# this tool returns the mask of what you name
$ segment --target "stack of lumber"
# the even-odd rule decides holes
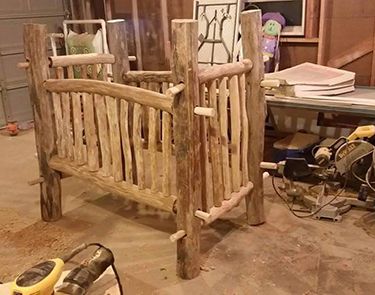
[[[278,95],[282,94],[287,96],[309,98],[319,98],[322,96],[334,96],[354,91],[355,73],[339,69],[308,63],[304,63],[275,73],[266,74],[266,79],[276,79],[281,81],[281,85],[278,89],[273,89],[271,93]]]

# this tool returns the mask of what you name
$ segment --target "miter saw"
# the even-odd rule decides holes
[[[368,194],[375,191],[371,179],[374,178],[375,164],[375,146],[368,141],[375,135],[375,126],[370,125],[359,127],[351,134],[347,137],[341,137],[329,145],[322,144],[315,147],[312,151],[313,156],[315,160],[315,164],[308,164],[304,158],[288,158],[284,161],[277,163],[261,162],[261,168],[271,170],[277,170],[280,175],[282,175],[284,184],[282,189],[286,194],[287,198],[283,197],[275,184],[275,179],[273,175],[272,181],[275,191],[286,203],[293,214],[298,217],[302,217],[327,218],[336,221],[340,221],[343,213],[349,211],[352,206],[362,207],[371,210],[375,210],[375,199]],[[345,197],[341,196],[351,179],[355,179],[360,185],[358,199]],[[311,186],[302,185],[308,180],[318,182]],[[305,209],[295,209],[296,204],[303,205]],[[299,214],[298,211],[304,211],[308,214]]]

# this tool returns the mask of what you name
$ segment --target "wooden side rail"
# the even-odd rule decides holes
[[[221,65],[215,65],[209,68],[200,71],[198,77],[199,77],[199,81],[201,84],[210,81],[217,79],[220,79],[224,77],[230,77],[235,75],[239,75],[247,72],[251,70],[253,65],[252,61],[248,59],[245,59],[239,62]]]
[[[230,211],[235,207],[239,205],[240,201],[250,193],[253,187],[253,185],[250,181],[246,186],[241,187],[240,191],[239,192],[235,192],[231,194],[229,199],[223,201],[221,206],[219,207],[214,207],[210,209],[208,213],[200,210],[195,211],[195,216],[198,218],[202,219],[207,226],[209,224],[221,217],[225,213]]]
[[[130,102],[132,102],[162,110],[167,112],[172,113],[172,109],[173,99],[165,95],[148,90],[135,87],[102,81],[83,79],[66,79],[62,80],[56,79],[49,79],[44,82],[44,86],[48,91],[60,93],[63,92],[81,92],[92,93],[124,99]]]
[[[61,56],[50,56],[49,59],[50,63],[50,67],[62,67],[82,65],[101,64],[112,64],[116,61],[114,55],[110,54],[91,53],[89,54],[81,54]]]
[[[49,167],[55,170],[72,175],[91,182],[95,184],[104,190],[108,191],[117,195],[125,197],[136,202],[151,206],[162,210],[174,213],[176,212],[175,204],[176,200],[176,196],[165,196],[161,193],[157,193],[153,192],[149,189],[140,189],[135,185],[130,184],[124,181],[116,182],[113,177],[104,177],[98,172],[92,172],[85,166],[79,166],[71,162],[68,162],[55,156],[48,162]]]
[[[123,80],[125,83],[136,82],[134,83],[147,82],[172,82],[172,72],[170,71],[129,71],[123,75]]]
[[[254,185],[250,182],[245,186],[241,187],[240,191],[235,193],[232,193],[229,199],[230,200],[227,200],[223,201],[220,207],[212,207],[208,213],[200,210],[195,211],[195,217],[197,217],[203,220],[206,225],[207,225],[213,222],[217,219],[221,217],[224,213],[231,211],[233,208],[238,206],[242,199],[248,195],[252,189]]]

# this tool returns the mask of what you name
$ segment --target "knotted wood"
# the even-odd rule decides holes
[[[212,170],[213,198],[214,204],[215,206],[219,207],[224,198],[223,174],[222,155],[221,147],[220,128],[218,116],[209,118],[209,133],[210,155]],[[212,81],[208,85],[209,91],[208,89],[209,103],[210,107],[214,109],[217,114],[217,93],[216,80]]]
[[[249,179],[254,185],[252,192],[246,197],[248,221],[251,225],[257,225],[265,222],[264,210],[263,187],[263,181],[262,172],[260,168],[260,164],[263,159],[265,115],[265,101],[264,90],[259,86],[264,77],[264,68],[261,43],[262,43],[262,33],[261,10],[244,11],[241,16],[242,38],[244,58],[251,58],[253,62],[253,68],[250,72],[246,74],[246,106],[249,117],[249,137],[250,147],[248,152],[249,162]]]
[[[199,200],[201,196],[200,156],[199,147],[199,117],[194,115],[194,108],[199,102],[198,59],[197,59],[198,37],[198,25],[197,21],[187,20],[172,20],[172,54],[173,60],[172,65],[173,81],[176,85],[182,81],[185,85],[185,89],[175,100],[173,117],[174,121],[174,136],[176,155],[176,177],[177,195],[178,199],[177,204],[177,230],[184,230],[186,233],[186,237],[177,241],[177,272],[181,278],[191,279],[199,275],[200,269],[200,263],[199,259],[200,251],[200,221],[193,214],[198,208]]]
[[[164,196],[169,196],[171,192],[171,169],[172,147],[172,128],[171,123],[172,121],[170,113],[164,112],[162,114],[162,148],[163,170],[163,178],[162,189]]]
[[[127,182],[132,183],[133,183],[133,164],[131,146],[130,137],[129,122],[131,117],[129,115],[129,104],[126,100],[121,100],[120,107],[120,125],[122,145],[123,152],[125,164],[125,178]]]
[[[163,94],[158,93],[145,89],[103,81],[82,79],[63,79],[65,80],[48,79],[44,84],[46,89],[51,92],[81,92],[92,93],[124,99],[128,101],[144,105],[172,113],[172,109],[173,99]]]
[[[242,183],[242,179],[240,169],[240,153],[241,137],[241,117],[240,102],[238,82],[238,76],[232,76],[229,81],[230,102],[231,124],[231,156],[232,178],[232,187],[233,191],[238,192]]]
[[[118,106],[118,102],[116,98],[106,96],[107,113],[109,125],[109,129],[111,149],[112,159],[112,174],[116,182],[122,181],[123,179],[122,157],[121,140],[120,134],[119,119],[118,115],[119,113]]]
[[[143,147],[141,134],[142,130],[142,106],[138,104],[134,104],[133,121],[133,135],[134,149],[136,164],[137,180],[137,184],[140,190],[145,188],[145,177],[144,162]]]
[[[219,87],[219,109],[220,125],[222,158],[223,167],[223,171],[224,191],[225,191],[224,198],[227,199],[232,191],[232,183],[231,170],[229,158],[229,151],[228,146],[229,142],[228,133],[228,101],[227,88],[228,78],[224,78],[220,80]]]
[[[247,112],[246,105],[246,91],[245,93],[246,85],[245,76],[243,73],[239,78],[239,90],[240,98],[241,120],[241,163],[242,181],[242,185],[246,185],[249,181],[248,170],[248,156],[249,134],[249,125]]]
[[[61,218],[62,213],[61,202],[61,192],[60,173],[49,167],[48,162],[53,155],[57,154],[56,140],[54,132],[55,126],[53,115],[53,111],[52,100],[50,95],[43,86],[43,82],[49,78],[49,69],[47,48],[46,44],[47,38],[47,26],[38,24],[25,24],[23,30],[25,59],[29,61],[29,66],[26,71],[29,88],[30,98],[34,117],[36,145],[37,149],[40,175],[45,180],[40,183],[40,202],[42,219],[45,221],[55,221]]]
[[[83,143],[83,135],[82,108],[81,94],[75,92],[71,92],[72,106],[73,123],[74,137],[74,159],[79,165],[83,165],[86,161],[87,153],[86,147]],[[67,66],[67,74],[69,79],[73,79],[74,75],[73,66]]]
[[[100,146],[101,158],[101,169],[103,176],[112,176],[112,161],[111,148],[110,139],[107,115],[107,108],[104,97],[100,95],[96,94],[94,97],[96,114],[97,118],[98,134]]]

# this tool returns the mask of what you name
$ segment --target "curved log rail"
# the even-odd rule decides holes
[[[206,83],[213,80],[218,79],[220,79],[226,77],[230,77],[235,75],[239,75],[250,71],[251,70],[253,66],[253,62],[249,59],[245,59],[241,61],[234,63],[219,65],[215,65],[209,68],[201,70],[198,75],[199,80],[200,84]]]
[[[66,79],[62,80],[56,79],[49,79],[44,82],[44,86],[47,91],[60,93],[63,92],[81,92],[97,94],[114,97],[127,100],[127,101],[144,105],[172,113],[173,98],[169,97],[169,96],[144,89],[120,84],[107,82],[103,81],[83,79]]]

